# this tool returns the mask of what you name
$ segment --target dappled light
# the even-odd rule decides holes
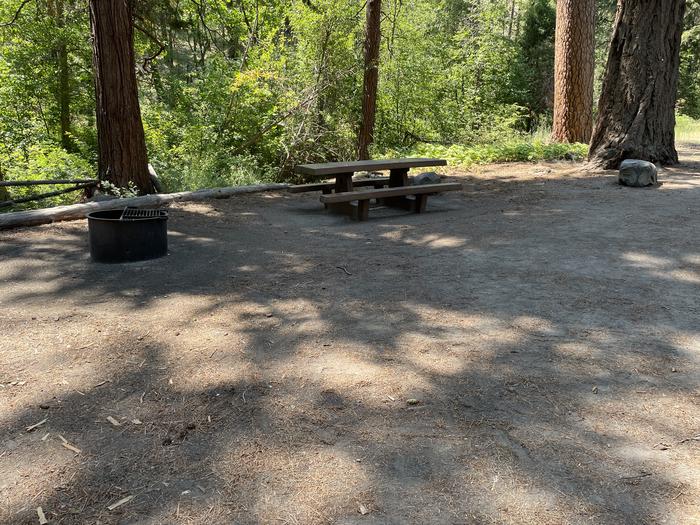
[[[553,164],[545,186],[527,165],[508,167],[526,174],[503,185],[488,173],[450,175],[465,182],[465,191],[433,198],[426,214],[410,215],[381,209],[363,224],[320,211],[314,196],[243,196],[210,204],[179,204],[170,209],[170,254],[164,259],[118,266],[90,263],[83,221],[0,234],[0,317],[7,336],[0,343],[0,519],[5,523],[34,523],[39,504],[55,522],[254,523],[637,523],[663,521],[691,524],[698,511],[698,395],[700,336],[697,326],[698,264],[695,174],[678,167],[667,178],[688,184],[656,190],[616,190],[608,173],[570,175],[571,164]],[[107,506],[133,495],[112,511]]]
[[[0,525],[164,524],[321,525],[641,524],[700,525],[700,62],[700,0],[304,0],[266,1],[3,0],[0,4]]]

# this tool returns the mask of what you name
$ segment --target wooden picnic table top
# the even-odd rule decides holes
[[[443,166],[447,166],[447,161],[443,159],[431,158],[403,158],[401,159],[367,160],[363,161],[337,162],[299,165],[294,169],[297,173],[314,176],[321,176],[343,174],[350,174],[360,171],[398,170],[422,167]]]

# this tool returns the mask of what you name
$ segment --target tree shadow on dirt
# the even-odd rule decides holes
[[[315,199],[276,195],[177,208],[171,219],[171,255],[163,260],[119,266],[94,265],[87,260],[84,225],[63,226],[57,235],[15,237],[0,245],[0,257],[11,263],[2,272],[3,302],[19,309],[8,315],[8,327],[19,322],[17,311],[40,312],[41,302],[60,304],[67,311],[86,309],[133,323],[113,340],[91,350],[95,370],[109,370],[109,383],[60,394],[60,405],[38,394],[32,405],[9,409],[1,439],[13,442],[4,471],[35,472],[55,461],[61,466],[48,479],[71,478],[55,485],[43,484],[34,504],[42,504],[57,522],[395,523],[567,522],[640,523],[672,515],[694,489],[681,464],[698,448],[694,442],[684,442],[698,419],[689,415],[697,404],[697,302],[700,251],[690,240],[699,220],[691,212],[698,186],[632,193],[613,187],[611,177],[563,181],[544,178],[524,182],[470,181],[464,195],[435,199],[435,212],[422,216],[388,215],[361,225],[328,215],[311,216]],[[5,523],[34,522],[34,505],[13,499],[10,494]],[[236,340],[215,339],[200,356],[195,344],[218,329]],[[42,430],[25,433],[48,409],[47,441]],[[76,459],[55,437],[59,434],[83,451]],[[112,512],[105,507],[130,494],[136,497]],[[236,368],[228,380],[220,380],[216,370]],[[110,414],[120,415],[120,428],[105,421]]]

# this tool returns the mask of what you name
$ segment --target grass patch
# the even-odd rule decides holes
[[[676,141],[680,143],[700,143],[700,121],[684,115],[678,115],[676,121]]]
[[[454,145],[448,146],[429,144],[420,144],[408,150],[394,150],[386,152],[385,157],[407,156],[422,157],[437,157],[446,159],[451,166],[469,167],[475,165],[506,162],[530,162],[560,160],[581,160],[585,158],[588,152],[588,146],[584,144],[564,144],[554,143],[539,139],[532,140],[518,140],[495,144],[471,145]]]

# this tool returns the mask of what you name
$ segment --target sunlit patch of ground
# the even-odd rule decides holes
[[[169,257],[120,267],[91,264],[86,249],[86,224],[81,221],[0,234],[0,522],[36,524],[39,505],[53,523],[297,523],[301,524],[610,523],[699,523],[700,508],[700,334],[698,330],[700,148],[687,147],[682,165],[664,171],[659,189],[635,190],[616,186],[614,173],[590,173],[576,163],[491,165],[469,173],[449,169],[449,176],[464,183],[462,193],[431,198],[424,216],[376,209],[365,224],[325,213],[316,195],[265,194],[171,208]]]

